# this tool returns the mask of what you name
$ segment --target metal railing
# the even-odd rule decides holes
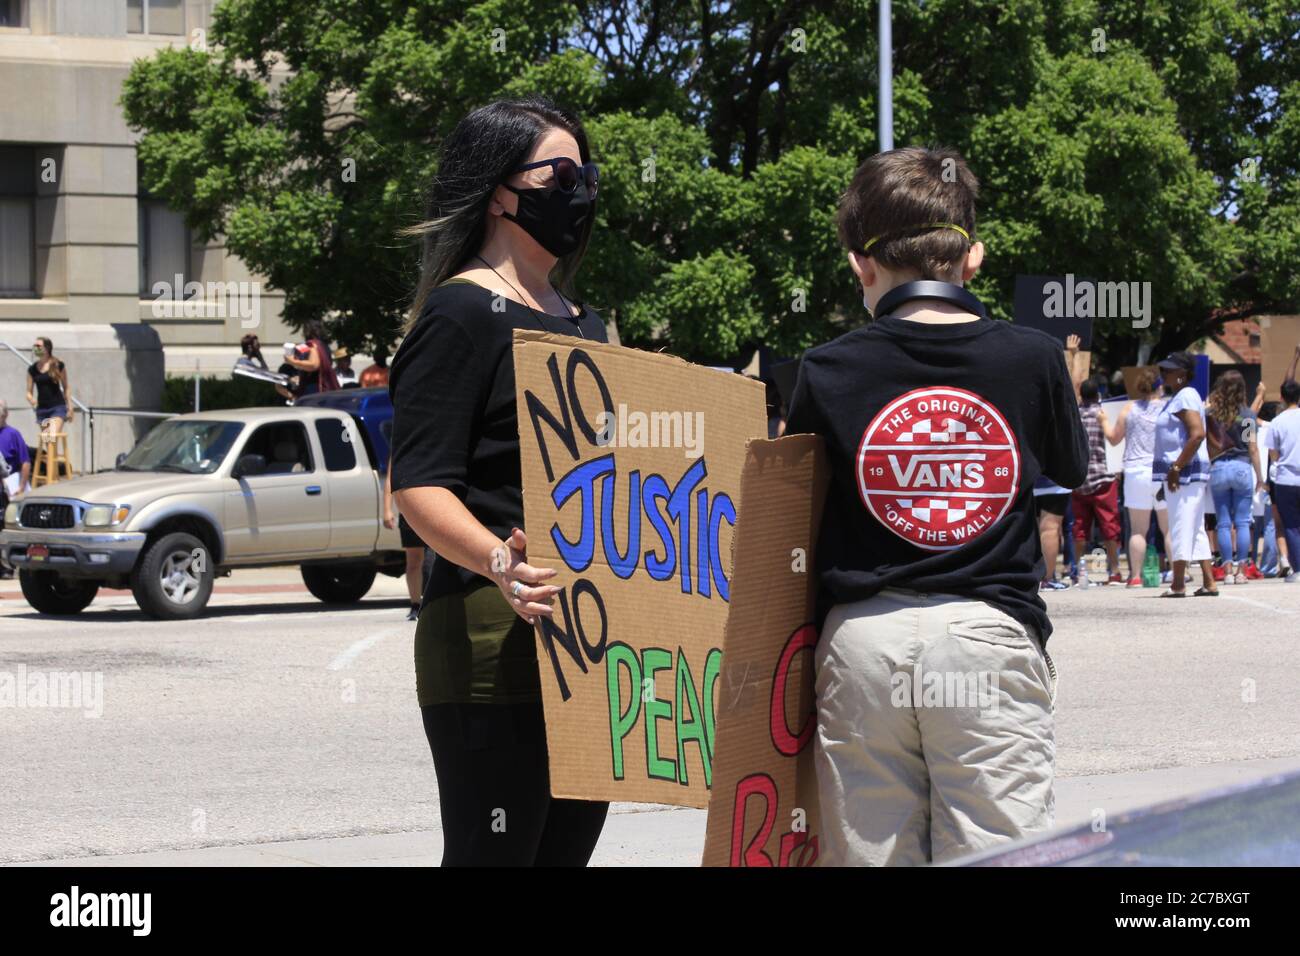
[[[167,419],[174,417],[179,413],[153,412],[116,408],[91,406],[86,411],[90,435],[90,445],[89,470],[92,474],[95,470],[94,439],[93,441],[95,416],[99,415],[144,418]]]

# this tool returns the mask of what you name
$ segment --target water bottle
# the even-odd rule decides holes
[[[1155,588],[1160,586],[1160,575],[1158,555],[1154,545],[1149,544],[1145,556],[1141,572],[1142,585],[1146,588]]]
[[[1088,565],[1086,558],[1081,558],[1078,563],[1079,568],[1078,585],[1079,588],[1090,588]]]

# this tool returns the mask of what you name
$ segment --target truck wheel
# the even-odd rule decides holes
[[[99,588],[98,581],[62,577],[55,571],[35,571],[20,569],[18,574],[22,593],[31,607],[43,614],[70,615],[79,613],[92,602]]]
[[[214,578],[214,570],[209,549],[200,539],[187,533],[178,532],[164,535],[147,547],[131,574],[131,587],[137,604],[147,616],[162,619],[185,619],[197,617],[203,612],[210,597]]]
[[[338,604],[351,604],[360,601],[370,589],[376,576],[376,568],[372,565],[306,565],[301,567],[303,580],[310,593],[325,603]]]

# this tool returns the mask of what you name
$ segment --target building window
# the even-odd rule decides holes
[[[184,14],[182,0],[127,0],[127,33],[170,35],[184,35]]]
[[[35,295],[34,269],[35,255],[35,155],[31,147],[0,147],[0,296],[31,297]]]
[[[18,28],[23,26],[23,0],[0,0],[0,27]]]
[[[160,295],[153,287],[158,283],[165,283],[167,288],[161,293],[164,298],[184,298],[184,286],[190,279],[190,234],[182,214],[171,209],[161,200],[143,197],[138,201],[139,219],[139,266],[141,295],[150,298],[156,298]]]

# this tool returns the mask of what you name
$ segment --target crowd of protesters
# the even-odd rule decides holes
[[[1078,370],[1078,337],[1070,337],[1065,352],[1089,445],[1088,477],[1079,488],[1065,489],[1042,477],[1034,489],[1045,569],[1041,590],[1062,590],[1072,586],[1125,585],[1131,587],[1169,585],[1162,597],[1183,597],[1189,565],[1200,566],[1201,581],[1193,596],[1216,596],[1219,584],[1242,585],[1265,578],[1300,581],[1295,569],[1300,547],[1300,414],[1295,414],[1300,387],[1295,378],[1300,359],[1300,345],[1280,387],[1282,401],[1266,402],[1267,386],[1261,382],[1249,400],[1246,379],[1235,368],[1220,372],[1204,400],[1192,383],[1196,360],[1186,352],[1175,352],[1153,367],[1140,369],[1128,386],[1127,402],[1112,422],[1102,404],[1107,379]],[[1107,445],[1124,445],[1121,468],[1108,466]],[[1121,549],[1127,556],[1127,576],[1120,570]]]

